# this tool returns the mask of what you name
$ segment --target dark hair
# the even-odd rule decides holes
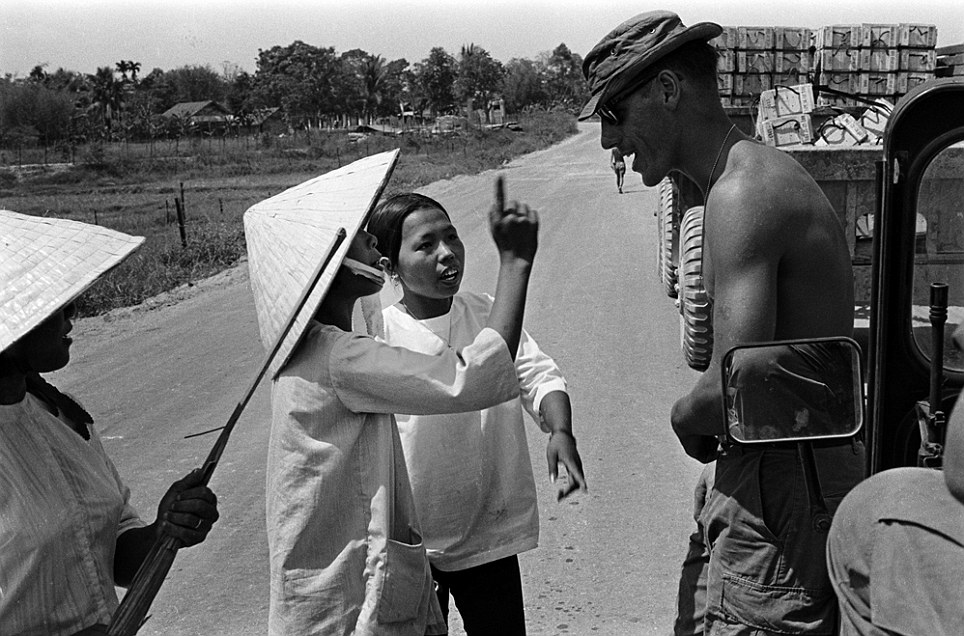
[[[368,222],[367,229],[377,240],[379,249],[383,255],[389,258],[393,266],[397,265],[402,235],[402,226],[406,217],[415,211],[426,208],[439,210],[448,218],[450,217],[442,205],[433,199],[421,194],[411,192],[397,194],[381,201],[376,208]]]
[[[718,54],[715,48],[705,41],[696,40],[685,44],[655,63],[658,68],[671,70],[695,82],[717,91],[717,76]]]

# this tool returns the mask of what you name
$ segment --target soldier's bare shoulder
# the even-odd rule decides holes
[[[819,187],[806,170],[790,156],[781,150],[752,141],[747,140],[734,145],[724,173],[714,187],[711,200],[716,204],[734,208],[744,214],[754,215],[766,210],[770,219],[784,218],[803,212],[810,213],[815,202],[822,206],[825,199]]]

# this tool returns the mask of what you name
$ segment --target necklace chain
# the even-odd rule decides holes
[[[732,124],[726,135],[721,145],[708,177],[704,200],[704,206],[708,201],[708,197],[712,183],[712,179],[729,137],[736,128],[736,124]]]

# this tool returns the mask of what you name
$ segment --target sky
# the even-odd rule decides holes
[[[964,42],[964,0],[667,0],[659,4],[609,0],[277,0],[165,0],[1,0],[0,5],[0,75],[26,76],[35,65],[43,64],[48,72],[62,68],[88,73],[121,60],[140,61],[142,75],[154,68],[168,70],[186,65],[207,65],[220,73],[226,62],[253,73],[258,51],[300,40],[318,47],[333,47],[338,54],[357,47],[390,60],[404,58],[411,64],[426,58],[431,48],[440,46],[456,56],[462,45],[473,43],[504,63],[513,58],[533,59],[563,43],[583,57],[612,27],[640,12],[660,7],[677,12],[686,25],[708,20],[724,25],[817,27],[832,24],[913,22],[938,25],[938,47]]]

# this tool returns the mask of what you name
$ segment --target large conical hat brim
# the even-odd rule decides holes
[[[253,206],[245,212],[244,221],[250,276],[262,343],[270,351],[287,325],[299,301],[340,230],[344,229],[346,235],[295,318],[293,326],[285,336],[269,368],[271,378],[286,364],[325,296],[357,232],[367,221],[389,179],[398,159],[399,151],[394,150],[368,157],[300,184]]]
[[[80,295],[101,276],[119,264],[144,242],[144,238],[129,235],[99,226],[72,220],[25,215],[7,210],[0,210],[0,351],[4,350]]]

